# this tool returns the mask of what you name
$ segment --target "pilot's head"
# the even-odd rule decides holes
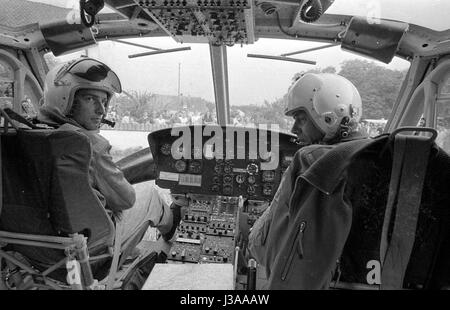
[[[315,143],[335,143],[347,137],[358,130],[358,123],[361,117],[362,111],[362,107],[361,98],[356,88],[350,81],[343,77],[336,74],[324,73],[319,74],[307,73],[298,79],[289,89],[287,106],[285,114],[294,118],[295,122],[291,131],[298,136],[299,140],[308,144]]]
[[[59,123],[64,122],[64,117],[74,121],[79,125],[88,130],[95,130],[99,128],[101,121],[106,114],[109,102],[113,95],[121,92],[121,84],[119,78],[108,66],[101,62],[91,58],[86,57],[82,57],[57,66],[48,72],[46,78],[44,88],[44,102],[40,113],[44,120],[52,119],[51,121]]]

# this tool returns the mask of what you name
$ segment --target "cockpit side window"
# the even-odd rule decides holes
[[[439,94],[437,98],[436,105],[436,128],[438,131],[438,136],[436,140],[437,144],[444,149],[450,154],[450,71],[443,80],[444,82],[440,86]]]
[[[10,65],[4,60],[0,59],[0,107],[5,108],[7,107],[12,108],[13,104],[14,92],[14,71],[11,65]]]
[[[28,118],[34,118],[37,114],[42,94],[41,86],[30,70],[10,52],[0,49],[0,108],[10,108]]]

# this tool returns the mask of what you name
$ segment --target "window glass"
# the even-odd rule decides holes
[[[13,80],[14,78],[14,72],[11,66],[4,62],[5,61],[0,60],[0,79],[4,79]]]
[[[436,142],[437,144],[449,153],[450,153],[450,74],[449,74],[441,89],[436,105],[436,113],[437,117],[436,124],[436,128],[438,131],[438,136]]]
[[[4,108],[7,107],[12,108],[13,104],[14,90],[14,83],[9,81],[4,81],[0,80],[0,108]]]
[[[0,108],[8,107],[12,108],[13,103],[14,91],[14,73],[13,69],[9,64],[4,61],[0,60]]]

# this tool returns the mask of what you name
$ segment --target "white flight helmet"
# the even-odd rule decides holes
[[[354,85],[347,79],[337,74],[325,73],[316,74],[312,73],[307,73],[297,80],[290,88],[288,92],[287,107],[284,115],[293,116],[297,110],[303,110],[307,112],[314,123],[325,135],[323,139],[325,141],[333,139],[340,135],[340,138],[346,138],[350,132],[357,130],[358,124],[362,114],[362,104],[360,94]]]
[[[44,91],[44,100],[43,107],[47,106],[57,108],[63,115],[67,115],[71,110],[75,92],[80,89],[93,89],[105,91],[108,95],[108,103],[114,93],[119,93],[122,91],[120,81],[116,74],[105,64],[92,58],[82,57],[57,66],[48,72],[45,82]]]

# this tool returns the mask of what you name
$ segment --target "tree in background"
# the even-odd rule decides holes
[[[407,71],[392,70],[379,66],[373,62],[362,60],[350,60],[342,62],[341,69],[338,74],[342,75],[351,81],[359,91],[362,99],[363,107],[363,118],[372,119],[388,118],[391,112],[401,86],[401,84]]]
[[[388,118],[391,112],[406,71],[393,70],[382,67],[373,62],[362,60],[349,60],[343,62],[339,71],[335,67],[317,68],[297,73],[292,77],[292,83],[306,73],[337,73],[349,79],[358,89],[362,98],[363,108],[363,118],[372,119]],[[129,91],[115,97],[111,106],[115,106],[120,118],[127,111],[138,122],[146,110],[150,116],[154,112],[169,111],[180,111],[184,109],[188,111],[204,113],[209,110],[211,112],[215,110],[215,105],[201,98],[186,96],[182,97],[156,94],[148,92]],[[286,95],[272,102],[265,101],[259,105],[232,106],[231,109],[238,109],[245,113],[244,123],[260,124],[278,124],[282,130],[290,130],[293,120],[283,115],[286,104],[288,86],[286,86]]]

